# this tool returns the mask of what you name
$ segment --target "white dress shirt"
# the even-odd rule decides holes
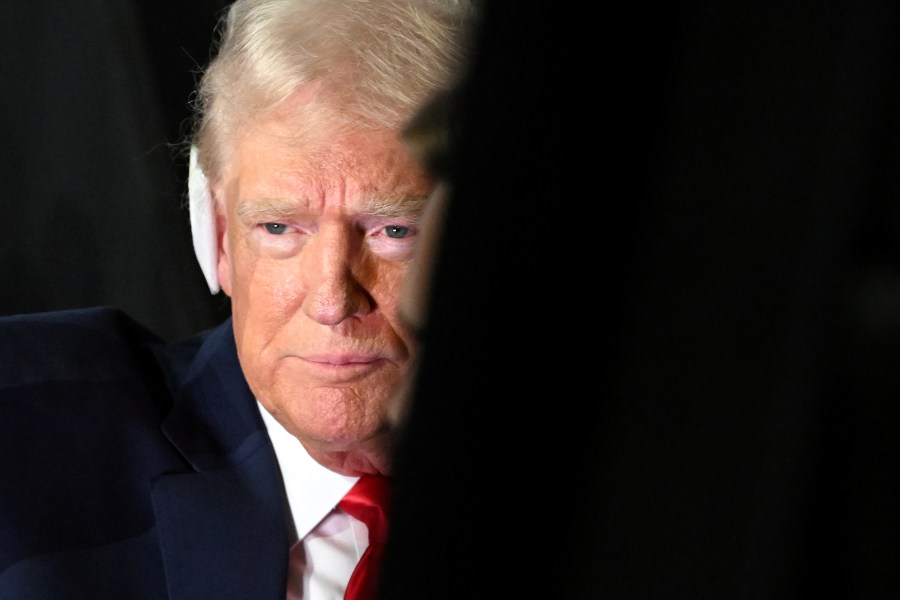
[[[346,585],[358,561],[368,544],[368,532],[364,524],[334,507],[356,482],[359,478],[341,475],[327,469],[312,459],[298,439],[291,434],[260,404],[259,409],[265,423],[277,457],[284,481],[288,502],[299,542],[291,552],[292,567],[300,571],[289,578],[288,598],[307,600],[342,600]]]

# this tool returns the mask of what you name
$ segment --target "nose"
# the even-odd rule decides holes
[[[354,276],[352,266],[356,257],[360,252],[361,242],[350,228],[343,225],[334,224],[321,227],[305,250],[310,254],[304,266],[304,275],[308,282],[307,294],[303,301],[303,312],[315,321],[325,325],[336,325],[348,318],[368,314],[374,306],[374,300]]]

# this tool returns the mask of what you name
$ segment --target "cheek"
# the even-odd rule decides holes
[[[263,296],[260,301],[267,304],[273,318],[279,321],[287,320],[300,309],[305,294],[302,282],[295,268],[291,268],[286,265],[279,265],[283,268],[259,268],[259,290],[253,290]]]
[[[400,310],[407,322],[417,329],[424,328],[427,318],[427,311],[429,304],[432,279],[431,275],[437,260],[445,211],[448,197],[448,184],[440,183],[432,193],[420,224],[420,232],[415,248],[414,259],[410,267],[401,293]]]
[[[227,261],[230,279],[231,294],[233,301],[240,302],[253,288],[249,284],[253,277],[258,259],[250,253],[240,239],[235,239],[233,235],[228,237],[226,244]]]
[[[251,313],[254,319],[262,321],[282,321],[288,318],[300,308],[303,295],[303,287],[294,261],[272,261],[248,253],[241,256],[235,263],[234,273],[235,295],[232,303],[241,304],[245,313]]]
[[[270,377],[274,364],[269,364],[265,349],[280,335],[287,331],[286,326],[292,321],[301,304],[299,287],[296,283],[296,277],[291,271],[282,269],[280,265],[254,257],[241,256],[234,263],[234,294],[231,301],[235,332],[241,350],[242,362],[250,379],[256,381]]]
[[[406,280],[410,275],[412,263],[408,262],[401,265],[394,263],[383,265],[379,268],[374,284],[369,290],[380,311],[385,317],[400,334],[406,337],[406,331],[399,316],[403,291],[406,286]]]
[[[225,258],[224,254],[220,254],[219,260],[217,266],[217,277],[221,288],[227,296],[232,297],[233,293],[231,270],[229,261]]]
[[[216,218],[216,233],[217,255],[216,273],[220,287],[225,294],[231,297],[233,292],[232,285],[231,242],[227,225],[227,220],[223,215],[221,207],[217,200]]]

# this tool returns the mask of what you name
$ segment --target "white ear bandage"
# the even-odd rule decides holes
[[[214,208],[207,178],[199,166],[197,156],[197,148],[192,145],[190,155],[188,186],[190,219],[194,250],[200,266],[212,294],[219,293],[220,287],[217,276],[217,265],[218,251]]]

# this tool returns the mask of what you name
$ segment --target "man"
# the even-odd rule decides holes
[[[221,43],[197,90],[191,197],[196,249],[211,290],[222,289],[232,301],[232,318],[213,330],[177,343],[163,343],[120,312],[104,308],[20,316],[0,320],[0,421],[7,427],[0,443],[0,598],[243,598],[341,598],[373,531],[341,501],[356,484],[390,475],[397,425],[391,404],[416,354],[415,343],[399,315],[400,294],[412,261],[418,221],[434,182],[403,142],[401,131],[418,106],[455,80],[462,64],[471,6],[447,0],[237,0],[224,19]]]

